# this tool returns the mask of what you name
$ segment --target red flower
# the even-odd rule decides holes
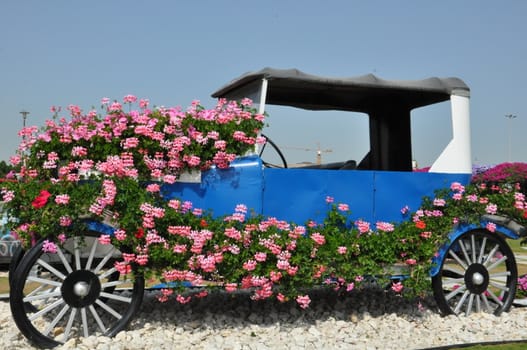
[[[141,239],[144,235],[144,231],[143,228],[140,228],[136,231],[135,236],[137,239]]]
[[[47,190],[41,190],[38,196],[32,201],[32,205],[35,209],[39,209],[45,206],[46,205],[48,200],[51,195]]]
[[[527,210],[525,211],[524,212],[523,217],[526,218],[527,218]]]
[[[204,228],[208,226],[208,224],[206,220],[205,219],[201,219],[200,224],[201,227]]]
[[[423,221],[418,221],[415,223],[415,227],[419,229],[425,229],[426,227],[426,223]]]

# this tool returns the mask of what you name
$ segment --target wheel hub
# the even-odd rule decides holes
[[[469,266],[465,274],[465,281],[467,288],[471,293],[476,294],[480,294],[484,292],[487,288],[489,284],[489,275],[487,270],[485,266],[481,264],[476,263]]]
[[[73,287],[73,293],[78,296],[82,298],[88,295],[90,290],[90,285],[84,281],[78,281]]]
[[[481,273],[477,272],[472,275],[472,281],[474,285],[478,285],[478,286],[483,284],[484,282],[484,277]]]
[[[84,307],[95,303],[101,292],[101,285],[99,279],[93,272],[86,270],[77,270],[68,275],[61,288],[61,292],[64,299],[68,305],[78,308]]]

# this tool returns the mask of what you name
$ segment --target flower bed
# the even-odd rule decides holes
[[[491,233],[497,229],[494,223],[479,222],[484,213],[504,215],[525,222],[526,198],[515,185],[496,186],[474,185],[464,187],[457,183],[424,200],[421,208],[414,212],[402,208],[407,220],[399,224],[384,222],[371,223],[354,219],[346,203],[335,203],[331,197],[325,198],[328,209],[325,221],[296,225],[282,220],[255,215],[242,203],[235,207],[231,215],[218,218],[182,199],[163,200],[162,185],[174,183],[182,173],[205,170],[213,166],[223,170],[237,157],[253,150],[255,144],[265,142],[257,136],[264,123],[264,116],[258,115],[248,99],[239,103],[222,100],[212,109],[205,109],[196,101],[186,111],[176,108],[149,109],[147,100],[139,100],[139,110],[131,110],[137,99],[129,95],[124,98],[125,107],[116,102],[103,101],[103,117],[94,110],[84,114],[78,106],[69,106],[70,119],[58,118],[59,109],[53,108],[55,115],[41,131],[32,126],[23,130],[20,154],[11,161],[21,166],[19,181],[3,184],[1,192],[10,216],[18,219],[10,224],[26,248],[45,238],[44,250],[52,253],[66,238],[86,230],[86,219],[111,222],[115,229],[113,235],[101,235],[99,241],[104,244],[112,244],[123,251],[123,260],[115,264],[121,273],[142,273],[171,287],[160,290],[159,300],[165,301],[172,297],[185,304],[191,296],[182,292],[184,283],[224,289],[230,293],[238,289],[251,289],[256,300],[274,297],[282,301],[293,299],[304,309],[310,302],[307,290],[315,285],[324,285],[344,293],[360,287],[365,281],[385,284],[394,292],[409,296],[422,295],[430,289],[429,272],[434,255],[442,244],[446,243],[453,226],[473,223],[484,225]],[[394,266],[405,270],[405,277],[393,278]],[[201,291],[195,296],[204,296],[207,291]]]

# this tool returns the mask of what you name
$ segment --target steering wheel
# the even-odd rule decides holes
[[[262,158],[262,155],[265,149],[267,144],[270,144],[271,146],[276,152],[280,158],[282,162],[282,165],[278,165],[267,162],[262,159],[262,162],[265,167],[274,168],[288,168],[287,162],[282,152],[276,144],[270,138],[263,134],[260,135],[265,138],[266,142],[264,143],[260,149],[259,153],[259,157]]]

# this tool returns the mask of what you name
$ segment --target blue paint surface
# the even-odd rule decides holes
[[[231,214],[237,204],[244,204],[256,213],[303,225],[308,220],[323,221],[329,207],[325,201],[326,196],[334,197],[336,203],[345,203],[349,205],[354,219],[360,218],[372,222],[380,221],[399,222],[403,219],[400,210],[407,205],[412,210],[417,210],[424,195],[432,196],[436,189],[448,187],[455,181],[465,184],[470,180],[470,174],[450,174],[349,170],[330,170],[290,168],[284,169],[264,168],[261,159],[256,156],[248,156],[237,159],[228,169],[211,169],[202,173],[202,183],[178,183],[163,186],[163,194],[167,200],[174,198],[191,201],[195,207],[213,211],[215,217]]]

